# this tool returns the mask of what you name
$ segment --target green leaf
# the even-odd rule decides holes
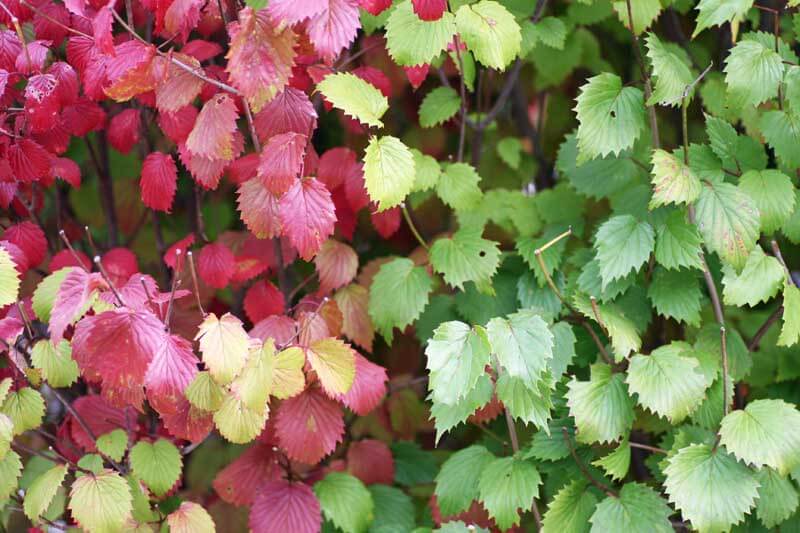
[[[598,230],[595,243],[596,255],[599,265],[604,289],[610,282],[625,277],[630,271],[637,271],[648,259],[654,247],[654,233],[652,227],[646,222],[640,222],[630,215],[620,215],[608,219]]]
[[[662,316],[684,322],[697,327],[700,323],[700,317],[702,294],[699,281],[696,272],[684,270],[668,270],[658,267],[654,273],[647,294],[657,312]]]
[[[110,533],[122,530],[132,511],[132,498],[128,484],[118,473],[107,469],[96,475],[85,475],[77,478],[72,485],[70,495],[69,508],[73,516],[80,526],[88,533]]]
[[[700,181],[690,168],[675,156],[663,150],[655,149],[652,158],[653,169],[652,173],[653,195],[649,205],[650,210],[670,203],[679,204],[690,204],[696,200],[700,193],[701,189]]]
[[[434,420],[436,431],[436,443],[438,443],[444,433],[464,422],[480,408],[484,406],[491,400],[494,393],[494,387],[488,375],[482,375],[475,386],[460,400],[454,406],[435,401],[431,396],[432,405],[430,410],[431,416]]]
[[[377,203],[379,212],[396,206],[402,203],[411,191],[415,181],[415,169],[413,153],[398,139],[391,136],[376,137],[372,136],[366,149],[364,157],[364,178],[367,191],[371,200]]]
[[[438,162],[432,156],[426,155],[414,148],[410,149],[414,158],[415,172],[415,176],[414,185],[412,191],[415,192],[424,191],[436,187],[441,174],[441,170]]]
[[[428,302],[429,295],[434,283],[424,267],[416,267],[411,259],[397,258],[387,263],[383,264],[374,278],[370,287],[369,314],[376,328],[384,337],[388,343],[392,342],[394,328],[404,329],[420,316]]]
[[[445,11],[440,19],[435,21],[421,21],[414,12],[411,0],[403,0],[392,9],[386,24],[386,36],[388,52],[394,61],[401,66],[412,66],[431,63],[447,46],[451,42],[456,31],[455,18],[450,12]]]
[[[40,516],[47,510],[61,485],[67,473],[67,464],[61,464],[54,467],[42,474],[33,482],[25,493],[24,504],[24,510],[25,514],[32,522],[37,523]]]
[[[706,183],[702,190],[696,205],[696,220],[707,247],[718,254],[721,259],[737,269],[743,267],[759,236],[759,212],[753,200],[739,188],[729,183]]]
[[[518,508],[525,512],[531,508],[534,498],[538,497],[541,478],[535,466],[528,461],[514,457],[504,457],[495,459],[484,467],[479,483],[479,489],[480,499],[491,518],[493,518],[500,529],[505,530],[519,523],[520,517],[518,513]]]
[[[8,498],[18,486],[18,481],[22,471],[22,464],[19,455],[13,451],[9,451],[4,458],[0,460],[0,497],[4,500]]]
[[[431,483],[434,481],[438,469],[437,462],[433,455],[429,452],[422,450],[417,443],[409,441],[396,441],[391,444],[391,448],[395,462],[395,482],[399,484],[411,487],[417,485]]]
[[[740,522],[754,505],[758,494],[758,482],[753,472],[739,462],[722,448],[714,449],[708,444],[692,444],[668,459],[668,466],[663,470],[666,475],[665,489],[670,501],[682,512],[683,517],[691,522],[692,527],[703,533],[729,530],[731,526]]]
[[[638,394],[638,403],[653,413],[666,417],[673,424],[679,423],[687,416],[703,401],[708,384],[697,359],[678,355],[668,346],[662,346],[652,352],[649,356],[637,355],[631,358],[626,381],[631,392]]]
[[[783,65],[781,56],[775,50],[756,40],[742,39],[731,50],[725,61],[726,82],[729,96],[740,105],[752,105],[756,106],[772,98],[776,97],[783,73]]]
[[[481,0],[477,3],[463,5],[457,9],[455,21],[458,32],[470,51],[475,55],[475,59],[487,67],[502,71],[516,58],[520,51],[521,39],[520,28],[513,16],[503,5],[492,0]]]
[[[784,280],[783,301],[784,311],[782,315],[782,321],[783,323],[780,335],[777,342],[778,346],[791,346],[797,343],[800,338],[800,289],[797,288],[791,280]]]
[[[790,178],[779,171],[770,169],[761,171],[748,171],[740,179],[739,187],[741,191],[747,194],[755,204],[760,214],[761,232],[769,234],[775,232],[787,221],[794,211],[795,203],[795,189]]]
[[[521,140],[515,137],[505,137],[496,143],[496,151],[503,162],[513,169],[519,169],[523,150]]]
[[[18,435],[32,429],[38,428],[44,418],[45,410],[45,402],[39,391],[29,387],[25,387],[15,391],[10,392],[3,403],[0,411],[10,417],[13,423],[14,429],[14,435]]]
[[[571,444],[575,445],[574,433],[574,429],[570,420],[566,418],[562,418],[549,421],[547,430],[539,430],[533,437],[527,450],[523,452],[525,458],[533,458],[545,461],[557,461],[565,458],[570,455],[570,450],[564,437],[563,433],[566,429]]]
[[[545,380],[540,380],[536,385],[535,391],[530,384],[520,378],[502,374],[497,381],[496,388],[497,397],[507,409],[512,418],[520,420],[527,424],[532,423],[538,428],[547,428],[547,423],[550,418],[553,405],[551,399],[551,393],[552,381],[549,377]]]
[[[44,278],[37,286],[33,294],[31,305],[35,314],[41,322],[48,323],[50,320],[50,316],[55,300],[58,291],[65,277],[72,271],[73,267],[64,267],[52,273]]]
[[[359,533],[365,531],[373,520],[374,504],[372,497],[369,491],[359,479],[349,474],[338,472],[330,472],[325,478],[317,482],[314,486],[314,491],[319,500],[321,509],[324,516],[345,533]]]
[[[122,460],[128,444],[128,436],[125,430],[119,428],[98,436],[96,446],[99,451],[118,462]]]
[[[669,519],[672,511],[662,497],[650,487],[639,483],[626,483],[619,492],[619,497],[608,497],[598,504],[596,510],[590,519],[593,532],[616,531],[620,532],[631,531],[645,531],[655,533],[670,533],[674,531]]]
[[[9,252],[0,244],[0,307],[4,307],[9,304],[16,302],[18,298],[20,283],[19,273],[17,272],[15,264]]]
[[[317,88],[328,102],[348,115],[369,126],[376,127],[383,127],[383,122],[380,120],[389,107],[387,98],[380,90],[367,81],[349,72],[338,72],[327,75],[322,81],[317,84]]]
[[[80,372],[76,362],[72,358],[72,349],[68,341],[62,339],[56,348],[50,340],[40,340],[35,343],[31,351],[31,362],[34,367],[40,370],[44,379],[53,387],[68,387],[78,379]]]
[[[439,125],[445,122],[454,116],[460,110],[461,100],[457,92],[451,87],[443,87],[436,88],[425,96],[419,109],[419,119],[420,125],[424,128],[431,128]]]
[[[556,164],[557,169],[567,177],[571,185],[581,194],[595,198],[604,198],[621,191],[627,186],[640,174],[640,170],[631,159],[628,151],[625,151],[618,156],[610,155],[601,158],[597,158],[578,164],[578,149],[576,133],[569,133],[558,149]]]
[[[599,316],[610,336],[616,361],[621,361],[631,353],[640,350],[642,341],[637,331],[636,325],[623,311],[617,304],[599,304],[597,308]],[[576,298],[574,302],[577,309],[588,318],[596,320],[593,309],[588,298]]]
[[[655,258],[658,263],[669,269],[690,268],[703,269],[702,263],[700,259],[702,239],[696,227],[688,222],[683,211],[675,210],[661,223],[656,226],[657,232],[655,251]]]
[[[548,47],[558,50],[563,50],[567,36],[567,26],[561,19],[550,16],[540,18],[535,24],[529,20],[524,21],[521,26],[522,40],[520,56],[525,57],[540,43]]]
[[[723,276],[722,280],[723,288],[723,300],[726,305],[742,306],[746,305],[753,307],[772,298],[778,293],[785,278],[785,273],[779,261],[774,257],[766,255],[760,246],[756,246],[750,254],[740,274],[728,265],[723,265]]]
[[[411,497],[398,488],[379,484],[374,484],[368,487],[374,504],[374,519],[369,529],[369,533],[404,533],[413,529],[415,524],[415,508]]]
[[[588,490],[589,486],[587,481],[581,479],[570,482],[561,488],[550,503],[542,519],[542,533],[588,533],[590,529],[589,519],[594,512],[598,501],[595,495]]]
[[[759,127],[766,141],[773,149],[778,159],[783,166],[794,169],[800,166],[800,153],[796,148],[800,143],[800,119],[796,114],[781,110],[767,111],[760,118]],[[800,68],[796,71],[800,74]]]
[[[645,31],[658,17],[662,9],[660,0],[639,0],[635,2],[618,1],[613,4],[614,9],[617,13],[619,19],[626,28],[631,28],[638,35]],[[630,5],[630,15],[629,17],[628,5]]]
[[[536,386],[541,380],[541,375],[547,368],[548,362],[553,356],[553,335],[548,328],[546,323],[534,312],[529,310],[523,310],[508,316],[508,319],[498,318],[492,319],[487,325],[487,332],[492,351],[507,375],[518,378],[532,390],[536,390]]]
[[[152,443],[140,441],[130,450],[130,462],[133,473],[147,485],[156,495],[161,496],[167,493],[179,479],[182,471],[182,457],[179,450],[170,442],[164,439],[160,439]]]
[[[648,101],[648,105],[659,104],[667,106],[672,106],[680,104],[684,91],[694,80],[688,59],[682,49],[676,47],[671,43],[664,43],[652,32],[646,37],[647,55],[652,65],[655,82],[652,94]]]
[[[425,350],[427,361],[426,368],[430,371],[429,388],[435,401],[450,405],[454,405],[476,386],[478,379],[485,373],[485,366],[490,363],[490,347],[485,337],[485,333],[458,321],[451,321],[438,325]]]
[[[500,251],[496,242],[481,238],[482,231],[478,228],[462,228],[453,234],[452,238],[440,238],[431,247],[429,252],[431,264],[435,271],[443,275],[446,282],[450,285],[462,289],[465,282],[472,281],[479,285],[489,285],[499,265],[500,259]]]
[[[800,414],[795,406],[782,400],[773,399],[752,401],[742,410],[736,410],[728,414],[722,421],[720,429],[720,443],[724,446],[740,460],[758,467],[765,465],[774,468],[782,475],[786,475],[800,464]]]
[[[577,100],[576,112],[579,125],[577,136],[579,152],[578,164],[593,158],[610,154],[617,154],[632,146],[644,129],[644,107],[643,94],[638,88],[630,87],[623,88],[621,78],[608,72],[593,77],[583,86]]]
[[[444,203],[457,211],[465,211],[475,208],[482,198],[482,193],[478,185],[481,179],[474,167],[465,163],[453,163],[445,166],[436,189],[438,195]]]
[[[629,469],[631,457],[631,449],[627,440],[623,440],[614,450],[605,456],[592,462],[593,465],[603,469],[608,476],[615,480],[620,481],[626,477]]]
[[[558,382],[575,357],[576,353],[575,347],[576,343],[576,338],[572,326],[565,322],[558,322],[550,327],[553,337],[553,358],[548,361],[552,377]]]
[[[761,522],[768,528],[772,529],[792,516],[798,508],[799,498],[797,490],[794,485],[787,477],[779,475],[774,469],[764,468],[756,472],[756,477],[760,485],[758,493],[758,502],[756,508],[756,514]]]
[[[496,458],[483,446],[473,445],[458,451],[449,457],[443,464],[436,478],[435,494],[442,516],[449,516],[456,515],[468,509],[474,500],[479,499],[479,482],[483,469]]]
[[[696,36],[704,29],[714,26],[720,26],[726,22],[738,21],[742,19],[753,4],[753,0],[701,0],[696,8],[699,12],[697,18],[697,25],[693,33],[692,38]]]
[[[199,371],[184,391],[189,402],[198,409],[206,411],[217,411],[221,406],[225,397],[225,392],[223,388],[216,383],[208,371]]]
[[[213,418],[215,424],[221,435],[232,443],[242,444],[252,441],[262,432],[269,414],[269,410],[266,406],[260,410],[250,408],[243,400],[231,391],[226,396],[220,408],[214,413]]]
[[[623,375],[612,373],[611,367],[605,364],[594,364],[591,368],[591,379],[585,382],[574,379],[567,384],[569,390],[566,394],[567,402],[578,429],[577,438],[580,443],[604,443],[618,440],[630,430],[634,419],[633,402],[628,394]]]

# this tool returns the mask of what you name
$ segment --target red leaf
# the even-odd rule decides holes
[[[199,61],[202,62],[209,60],[220,54],[223,50],[221,46],[215,42],[200,39],[196,39],[188,42],[181,50],[182,53],[193,57]]]
[[[218,94],[204,105],[198,116],[194,126],[186,141],[186,146],[193,154],[205,157],[212,160],[224,160],[228,161],[234,158],[234,132],[237,128],[236,121],[238,115],[235,104],[232,98],[225,94]]]
[[[344,184],[345,194],[352,210],[357,212],[368,205],[370,201],[365,186],[363,174],[363,167],[359,165],[358,170],[349,175]]]
[[[258,176],[269,190],[276,196],[280,196],[287,192],[298,178],[303,164],[303,160],[306,144],[306,136],[293,132],[288,132],[271,137],[264,146],[261,152],[258,169]]]
[[[224,171],[229,164],[229,160],[221,159],[214,159],[192,153],[185,145],[179,145],[179,154],[181,161],[190,172],[195,181],[204,188],[210,190],[216,189]],[[244,140],[242,134],[238,131],[233,132],[233,151],[230,157],[237,157],[243,149],[244,145]]]
[[[144,204],[155,210],[166,212],[170,212],[177,185],[177,168],[171,155],[160,152],[151,152],[142,163],[141,180],[140,184],[142,200]]]
[[[59,178],[76,188],[80,188],[81,184],[81,177],[80,168],[76,162],[68,158],[52,158],[51,163],[50,176],[53,178]]]
[[[200,16],[200,8],[205,4],[204,0],[174,0],[166,11],[164,17],[164,27],[169,35],[177,34],[179,42],[185,42],[190,31],[197,26]]]
[[[175,270],[178,256],[177,250],[180,250],[183,257],[184,257],[187,250],[194,244],[195,238],[194,234],[191,233],[182,239],[176,242],[168,248],[163,258],[166,265]],[[181,258],[181,265],[183,265],[183,258]]]
[[[76,250],[74,255],[70,250],[65,249],[55,254],[50,260],[49,267],[50,272],[54,272],[68,266],[80,267],[81,265],[88,270],[91,266],[91,261],[83,252]]]
[[[187,105],[174,112],[159,112],[158,121],[159,126],[168,138],[177,144],[184,143],[193,127],[199,112],[194,106]]]
[[[364,416],[368,414],[380,404],[387,391],[386,385],[387,379],[386,369],[370,361],[356,352],[356,371],[353,383],[349,391],[344,395],[339,395],[338,399],[354,412],[359,415]]]
[[[83,137],[91,131],[102,129],[106,120],[106,113],[97,103],[84,99],[80,99],[72,105],[65,107],[62,113],[62,119],[68,132],[73,135]]]
[[[276,417],[276,434],[281,447],[286,451],[287,456],[294,460],[308,464],[317,464],[320,460],[333,451],[344,435],[344,425],[342,409],[337,403],[330,399],[318,388],[308,388],[303,392],[284,401],[278,409]]]
[[[124,285],[134,273],[140,272],[136,256],[128,248],[116,247],[106,252],[103,256],[101,262],[112,283],[118,287]]]
[[[16,70],[15,66],[16,58],[22,54],[22,45],[14,30],[7,29],[0,31],[0,68],[10,72]]]
[[[296,338],[297,330],[297,323],[290,317],[283,315],[272,315],[257,323],[249,333],[251,337],[260,339],[263,342],[271,338],[279,345],[286,345]]]
[[[254,118],[254,123],[257,133],[262,143],[271,137],[282,133],[295,132],[309,136],[316,127],[317,115],[311,102],[306,94],[292,87],[287,87],[284,91],[271,100]]]
[[[401,212],[399,207],[395,207],[381,212],[373,212],[369,214],[373,225],[381,237],[387,239],[397,232],[401,223]]]
[[[281,222],[279,216],[278,198],[257,178],[253,178],[240,185],[238,189],[238,196],[237,201],[242,220],[249,230],[256,236],[260,238],[272,238],[281,234]]]
[[[165,427],[173,437],[187,440],[195,443],[203,441],[212,430],[214,426],[212,413],[200,410],[191,405],[185,397],[181,397],[177,403],[173,413],[161,413],[161,417]]]
[[[422,21],[434,21],[440,19],[447,8],[447,0],[412,0],[413,10]]]
[[[206,284],[214,288],[220,289],[226,287],[230,281],[235,269],[235,257],[229,248],[223,244],[219,243],[212,243],[204,246],[198,258],[198,270],[200,276]]]
[[[180,53],[173,55],[172,60],[160,57],[153,59],[151,74],[155,83],[156,107],[163,112],[177,112],[183,108],[190,105],[200,93],[204,83],[200,78],[187,70],[191,69],[199,74],[203,74],[203,70],[198,59],[188,55]],[[183,68],[177,65],[176,60],[188,68]]]
[[[40,2],[38,8],[38,13],[34,14],[33,23],[36,37],[52,41],[54,47],[59,47],[67,35],[70,21],[70,14],[63,5],[50,2]]]
[[[358,4],[356,0],[329,0],[327,9],[314,17],[308,22],[307,31],[310,39],[318,55],[327,61],[332,62],[344,48],[353,42],[360,27]]]
[[[0,241],[0,245],[8,252],[20,277],[23,277],[29,267],[27,257],[24,251],[16,245],[7,241]]]
[[[248,318],[253,324],[255,324],[272,315],[278,315],[283,313],[285,304],[283,295],[277,287],[267,280],[262,280],[252,285],[248,290],[245,296],[243,305]]]
[[[328,0],[270,0],[267,10],[270,16],[276,20],[283,21],[289,25],[293,25],[320,14],[328,8]]]
[[[356,215],[351,208],[345,194],[344,187],[338,187],[332,191],[331,195],[335,208],[335,215],[337,220],[335,228],[342,237],[347,240],[352,241],[353,239],[357,224],[357,220]]]
[[[347,454],[347,466],[350,473],[361,480],[365,484],[379,484],[392,485],[394,481],[394,461],[391,451],[387,445],[381,441],[373,439],[367,439],[350,443]]]
[[[254,533],[282,533],[290,531],[297,533],[316,533],[320,531],[322,520],[320,504],[311,488],[302,482],[292,482],[284,480],[278,480],[266,483],[261,486],[250,511],[249,524],[250,530]]]
[[[90,394],[77,398],[72,404],[73,408],[96,437],[117,429],[125,429],[129,424],[134,431],[137,425],[134,416],[127,417],[124,410],[112,406],[100,396],[95,394]],[[80,422],[70,414],[67,419],[72,440],[84,449],[91,452],[96,451],[95,441],[85,430]]]
[[[358,267],[358,257],[355,251],[348,245],[329,238],[322,246],[314,260],[320,281],[319,289],[321,293],[326,293],[348,284],[355,277]]]
[[[75,318],[77,314],[87,306],[91,294],[94,289],[107,286],[100,273],[89,273],[82,269],[76,267],[65,277],[57,293],[52,310],[49,328],[51,340],[56,344],[62,339],[65,330]]]
[[[374,16],[377,16],[387,9],[391,6],[391,0],[360,0],[359,3],[360,7]]]
[[[357,161],[356,153],[351,149],[343,147],[339,147],[328,150],[321,156],[317,173],[317,178],[326,185],[328,189],[332,191],[344,183],[350,176],[361,172],[360,164]]]
[[[154,355],[167,340],[167,335],[161,322],[151,313],[138,311],[134,312],[121,308],[83,318],[76,326],[72,342],[73,356],[84,374],[95,375],[101,377],[103,397],[113,405],[120,406],[131,405],[140,410],[144,396],[143,383],[149,365]]]
[[[176,414],[178,401],[183,398],[183,392],[194,377],[198,370],[197,366],[198,360],[193,352],[191,343],[184,338],[174,335],[167,335],[162,343],[154,354],[145,376],[145,384],[148,401],[161,414]]]
[[[111,118],[107,132],[108,140],[112,147],[121,153],[127,154],[139,140],[140,136],[140,117],[139,110],[135,109],[129,108],[116,115]]]
[[[270,100],[288,84],[295,56],[294,48],[296,40],[294,32],[289,27],[279,27],[273,23],[266,10],[254,11],[250,6],[239,11],[239,21],[229,24],[228,31],[231,37],[230,47],[226,57],[228,61],[226,69],[234,86],[241,91],[256,113]],[[300,7],[302,3],[294,2],[294,9]]]
[[[111,98],[117,101],[122,102],[129,100],[135,96],[152,90],[155,86],[155,82],[151,74],[151,64],[155,51],[155,47],[151,45],[146,45],[136,40],[131,40],[122,43],[115,48],[116,56],[108,60],[106,66],[106,73],[110,85],[104,88],[105,93]]]
[[[53,74],[39,74],[30,77],[25,88],[25,111],[33,132],[40,133],[50,130],[57,121],[58,115],[61,110],[61,101],[55,90],[58,82]]]
[[[34,223],[29,221],[24,221],[17,224],[11,225],[3,232],[2,239],[12,243],[19,247],[24,252],[29,268],[38,267],[43,261],[47,253],[47,239],[42,229]]]
[[[284,232],[303,259],[310,260],[316,253],[324,241],[333,233],[335,221],[334,207],[328,189],[313,177],[296,182],[292,187],[279,201],[279,216]]]
[[[240,185],[256,176],[260,157],[258,153],[250,153],[236,159],[228,166],[226,175],[229,180],[236,185]]]
[[[415,90],[418,89],[427,77],[429,70],[429,64],[423,64],[409,67],[403,67],[407,77],[410,83]]]
[[[27,52],[23,51],[16,59],[15,64],[15,68],[20,74],[28,75],[41,72],[48,57],[50,49],[50,41],[34,40],[26,44]]]
[[[257,441],[247,449],[236,459],[218,473],[213,483],[214,489],[223,500],[234,505],[251,505],[256,498],[258,489],[264,484],[281,478],[283,472],[278,461],[279,455],[273,449],[273,445]]]
[[[351,72],[379,89],[384,96],[390,99],[392,95],[391,82],[384,72],[376,68],[369,66],[360,66]]]
[[[114,55],[114,51],[112,31],[113,17],[112,12],[114,1],[112,0],[107,5],[102,7],[92,19],[92,26],[95,45],[103,53],[109,55]]]
[[[23,138],[9,145],[7,151],[7,158],[12,171],[17,180],[25,182],[33,182],[38,180],[43,177],[47,176],[50,170],[50,162],[51,156],[41,145],[29,139]]]

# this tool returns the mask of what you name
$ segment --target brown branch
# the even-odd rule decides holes
[[[669,453],[667,450],[660,448],[640,443],[628,441],[629,447],[641,449],[655,453],[665,454],[665,455]]]
[[[104,212],[106,221],[108,228],[108,238],[109,246],[113,247],[117,246],[118,240],[118,223],[115,208],[113,186],[111,177],[90,140],[87,136],[84,140],[93,166],[98,179],[100,191],[102,208]],[[103,146],[102,135],[98,133],[98,142]]]
[[[748,351],[751,352],[757,351],[763,338],[772,326],[774,324],[782,317],[784,310],[783,306],[781,304],[772,312],[761,326],[748,344]]]
[[[567,428],[562,427],[562,433],[564,440],[568,447],[571,455],[581,472],[588,481],[607,495],[618,499],[618,494],[611,488],[600,482],[594,478],[577,455],[576,451],[571,441]]]

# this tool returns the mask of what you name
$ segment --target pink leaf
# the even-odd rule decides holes
[[[255,127],[260,140],[264,142],[271,137],[282,133],[295,132],[309,136],[316,127],[317,115],[311,102],[306,94],[299,90],[288,86],[284,91],[271,100],[254,118]]]
[[[198,116],[194,126],[186,141],[186,148],[195,155],[202,156],[212,160],[224,160],[229,161],[234,158],[234,133],[237,129],[236,122],[238,115],[235,104],[232,98],[226,94],[218,94],[204,105]]]
[[[267,280],[262,280],[252,285],[248,290],[244,299],[244,310],[251,322],[255,324],[272,315],[278,315],[283,313],[285,304],[283,295],[277,287]]]
[[[59,178],[68,183],[75,188],[80,188],[81,184],[81,174],[80,167],[72,159],[60,157],[51,159],[51,165],[50,176],[53,178]]]
[[[43,261],[47,253],[47,239],[42,229],[34,223],[29,221],[24,221],[10,226],[2,233],[2,239],[18,246],[24,253],[26,257],[28,266],[31,268],[39,266]]]
[[[272,238],[281,234],[281,222],[279,216],[279,209],[278,198],[256,177],[245,182],[239,186],[237,201],[242,220],[247,227],[257,238]]]
[[[423,64],[409,67],[403,67],[407,77],[414,90],[418,89],[427,77],[429,70],[429,64]]]
[[[109,144],[120,153],[127,154],[140,139],[140,130],[141,126],[139,110],[135,109],[127,109],[111,118],[107,132]]]
[[[360,25],[358,3],[354,0],[329,0],[327,9],[310,20],[307,27],[309,37],[317,53],[324,59],[330,62],[334,60],[344,48],[348,46],[355,38]]]
[[[269,2],[267,10],[270,16],[276,20],[283,21],[290,25],[296,24],[323,12],[328,8],[328,0],[273,0]]]
[[[212,413],[200,410],[191,405],[186,398],[180,397],[175,406],[172,412],[160,413],[165,427],[173,437],[187,440],[191,442],[202,442],[212,430],[214,426]]]
[[[302,482],[292,482],[284,480],[278,480],[264,483],[259,490],[250,512],[249,527],[253,533],[282,533],[290,531],[297,533],[316,533],[320,531],[322,520],[320,504],[311,488]]]
[[[198,259],[198,268],[199,274],[205,283],[212,287],[219,289],[223,288],[228,285],[235,269],[235,257],[229,248],[221,243],[212,243],[203,247]]]
[[[285,345],[291,342],[296,337],[297,331],[297,323],[290,317],[283,315],[272,315],[258,322],[249,333],[251,337],[260,339],[263,342],[270,338],[274,339],[277,345]]]
[[[189,134],[192,130],[199,112],[193,105],[186,105],[173,112],[160,112],[158,116],[158,124],[166,136],[176,144],[184,143]]]
[[[412,0],[412,6],[414,11],[421,20],[426,21],[434,21],[440,19],[445,11],[447,10],[447,0]]]
[[[80,268],[74,268],[63,280],[54,300],[49,327],[51,340],[56,344],[63,338],[63,333],[69,325],[88,309],[91,294],[93,290],[106,286],[100,273],[89,273]]]
[[[136,429],[135,416],[126,417],[125,411],[111,405],[99,395],[90,394],[77,398],[72,404],[73,408],[96,437],[117,429],[126,429],[127,424],[131,426],[131,431]],[[79,421],[70,415],[67,419],[71,438],[80,446],[90,452],[96,451],[95,441],[85,430]]]
[[[145,383],[148,401],[160,414],[169,413],[174,414],[177,410],[177,403],[183,396],[183,392],[198,371],[197,365],[198,360],[193,352],[191,343],[184,338],[174,335],[167,335],[165,339],[154,354],[145,376]]]
[[[298,178],[303,164],[303,160],[306,144],[306,139],[305,135],[292,132],[288,132],[271,137],[264,146],[261,152],[258,169],[258,177],[272,193],[279,197],[289,190]]]
[[[125,284],[133,274],[139,272],[138,262],[136,256],[129,249],[121,247],[117,247],[109,250],[102,256],[102,264],[112,283],[117,287]]]
[[[282,402],[276,416],[276,432],[279,444],[291,459],[308,464],[315,464],[332,452],[341,440],[344,433],[343,411],[338,404],[329,398],[318,388],[309,388],[301,393]]]
[[[349,391],[343,395],[339,395],[338,399],[354,412],[359,415],[364,416],[368,414],[380,404],[387,391],[386,384],[388,379],[386,369],[370,361],[356,352],[356,371],[353,383]]]
[[[154,59],[152,65],[152,76],[154,80],[156,101],[156,107],[163,112],[177,112],[183,108],[192,104],[195,98],[199,95],[204,83],[199,77],[194,74],[189,69],[199,74],[203,74],[203,69],[196,58],[182,53],[172,55],[172,60],[160,57]],[[175,61],[179,62],[183,67],[179,66]]]
[[[392,3],[391,0],[360,0],[359,3],[360,7],[372,15],[377,16],[390,7]]]
[[[338,147],[329,150],[322,154],[319,161],[319,167],[317,173],[317,178],[326,185],[328,189],[332,191],[344,183],[351,175],[360,173],[361,169],[354,151],[345,147]]]
[[[395,207],[381,212],[374,212],[370,213],[370,217],[373,224],[379,235],[385,239],[387,239],[397,232],[401,223],[401,212],[399,207]]]
[[[279,454],[273,449],[273,445],[257,441],[247,449],[236,459],[218,473],[213,483],[214,489],[223,500],[234,505],[251,505],[256,498],[258,489],[264,484],[281,478],[283,471],[279,463]]]
[[[326,293],[348,284],[355,277],[358,267],[358,257],[355,251],[348,245],[329,238],[322,246],[314,261],[320,280],[319,292]]]
[[[141,180],[140,184],[143,203],[152,209],[165,212],[170,212],[177,185],[177,168],[171,155],[160,152],[151,152],[145,159],[142,164]]]
[[[378,484],[393,485],[395,469],[393,457],[390,449],[384,442],[373,439],[366,439],[350,443],[347,454],[347,468],[350,473],[361,480],[365,484]]]
[[[309,261],[317,252],[324,241],[333,233],[335,221],[334,206],[328,189],[313,177],[296,182],[292,187],[279,201],[279,217],[285,233],[302,258]]]
[[[49,265],[49,271],[54,272],[68,266],[82,267],[88,270],[91,266],[91,261],[83,252],[76,250],[74,255],[70,250],[65,249],[55,254],[51,259]]]

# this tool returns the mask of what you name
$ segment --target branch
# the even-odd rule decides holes
[[[576,451],[571,441],[568,430],[564,427],[562,427],[562,433],[564,440],[568,447],[571,455],[576,463],[581,472],[587,480],[602,491],[607,495],[618,499],[618,494],[611,488],[600,482],[593,477],[577,455]]]
[[[634,29],[631,0],[626,0],[629,26],[633,39],[633,46],[636,59],[639,66],[644,83],[645,103],[649,100],[652,94],[652,85],[651,80],[643,59],[640,47],[639,38]],[[648,110],[652,139],[653,148],[660,148],[660,137],[655,109],[654,105],[645,104]]]

